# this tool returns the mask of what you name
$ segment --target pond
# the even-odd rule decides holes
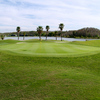
[[[62,40],[73,41],[80,41],[93,40],[98,40],[96,39],[83,39],[71,38],[62,38]],[[25,40],[34,39],[39,39],[39,37],[25,37]],[[18,40],[18,37],[6,37],[3,39],[11,39]],[[47,37],[48,40],[56,40],[56,37]],[[41,37],[42,40],[45,40],[47,38],[45,37]],[[23,37],[19,37],[19,40],[23,40]],[[57,40],[61,40],[61,38],[59,37],[57,37]]]

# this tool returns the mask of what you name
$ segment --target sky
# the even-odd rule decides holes
[[[42,26],[44,31],[47,29],[45,29],[46,25],[49,25],[50,27],[50,31],[55,31],[59,30],[59,24],[62,23],[64,24],[64,31],[75,30],[80,29],[86,27],[94,27],[100,29],[100,0],[0,0],[0,33],[9,32],[15,32],[17,26],[20,26],[22,32],[23,31],[36,31],[36,30],[38,26]]]

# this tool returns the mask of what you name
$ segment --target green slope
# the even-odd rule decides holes
[[[63,41],[63,43],[59,41],[46,41],[48,42],[42,41],[41,44],[38,40],[20,41],[7,40],[5,41],[0,41],[0,100],[100,100],[100,59],[99,46],[91,45],[92,41],[90,45],[86,46],[87,44],[86,43],[81,45],[79,41],[79,43],[75,43]],[[36,57],[35,53],[39,55],[43,53],[43,57]],[[58,57],[52,57],[49,53],[56,55],[58,54]],[[67,57],[64,56],[60,57],[62,53],[63,52],[66,56]],[[47,57],[44,57],[44,55],[48,54]],[[73,53],[73,57],[72,58],[71,53]],[[83,54],[86,54],[83,56],[79,56]],[[93,52],[99,54],[93,54]]]

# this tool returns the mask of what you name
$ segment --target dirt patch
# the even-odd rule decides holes
[[[19,43],[15,43],[18,44],[27,43],[25,42],[17,42]]]

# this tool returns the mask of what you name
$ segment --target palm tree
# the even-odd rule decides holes
[[[64,27],[64,25],[65,24],[61,23],[60,22],[59,27],[61,31],[61,42],[62,40],[62,31]]]
[[[19,35],[20,29],[19,25],[16,29],[16,30],[18,33],[18,41],[19,39]]]
[[[5,34],[1,34],[1,38],[3,41],[5,36],[3,35]]]
[[[23,32],[23,41],[25,38],[26,32]]]
[[[55,32],[56,39],[57,41],[57,36],[58,32],[56,30]]]
[[[46,32],[47,30],[46,35],[46,41],[47,39],[48,32],[50,28],[47,24],[46,28]]]
[[[42,26],[38,26],[37,29],[37,31],[39,35],[40,40],[41,42],[41,35],[43,30]]]

